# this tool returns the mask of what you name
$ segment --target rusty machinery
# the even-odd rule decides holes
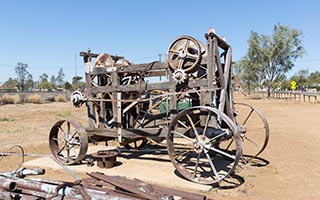
[[[211,200],[207,196],[161,186],[153,185],[137,180],[130,180],[123,177],[108,176],[104,174],[96,172],[88,173],[89,178],[85,178],[72,182],[38,179],[26,177],[30,175],[34,176],[43,174],[45,169],[29,169],[21,168],[18,172],[23,174],[23,176],[17,174],[13,174],[9,172],[0,173],[0,199],[26,199],[35,200],[46,199],[59,200],[63,199],[68,200],[84,199],[85,200],[98,199],[102,200],[113,199],[134,200],[139,199],[152,199],[156,200],[171,199],[182,199],[205,200]]]
[[[248,156],[256,157],[265,149],[269,138],[269,129],[267,121],[255,107],[248,105],[234,102],[232,86],[232,50],[230,45],[213,31],[205,33],[206,45],[191,36],[180,36],[169,45],[166,62],[155,62],[140,64],[133,64],[122,57],[105,54],[100,55],[81,51],[80,55],[86,57],[86,87],[84,92],[77,91],[72,94],[72,101],[75,106],[79,106],[85,103],[87,107],[88,124],[86,128],[74,120],[70,119],[61,120],[55,123],[50,132],[49,140],[51,151],[55,158],[65,165],[74,164],[82,160],[86,154],[90,141],[105,141],[117,139],[122,146],[139,149],[144,146],[150,140],[158,142],[166,140],[168,154],[174,166],[181,175],[191,181],[203,184],[211,184],[216,183],[228,176],[234,171],[239,161],[248,161]],[[89,57],[96,58],[95,64],[91,65]]]

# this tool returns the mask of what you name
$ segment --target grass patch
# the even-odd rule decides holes
[[[14,121],[14,119],[10,119],[6,117],[2,118],[0,118],[0,122]]]
[[[56,116],[55,115],[56,119],[67,118],[71,117],[72,115],[71,111],[65,111],[60,113],[59,112]]]

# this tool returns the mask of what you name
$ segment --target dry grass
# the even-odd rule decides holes
[[[22,102],[21,99],[20,95],[18,94],[14,95],[4,94],[1,99],[1,102],[4,104],[18,104]]]
[[[42,97],[38,94],[31,94],[33,95],[29,95],[27,98],[27,102],[32,103],[39,103],[37,104],[43,103]]]
[[[55,102],[66,102],[67,100],[65,96],[63,95],[59,95],[55,97]]]

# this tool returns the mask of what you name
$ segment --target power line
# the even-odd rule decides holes
[[[29,66],[28,64],[28,69],[55,69],[60,68],[67,69],[71,69],[75,68],[72,66],[68,67],[64,67],[62,66],[63,67],[56,66],[58,67],[49,66],[45,66],[37,67]],[[17,65],[1,64],[0,63],[0,67],[12,67],[12,68],[17,66]]]
[[[0,65],[0,66],[5,67],[17,67],[15,65],[1,64]]]
[[[304,60],[298,60],[294,62],[320,62],[320,59],[308,59]]]
[[[156,55],[154,56],[146,57],[134,59],[131,60],[133,61],[144,60],[154,58],[158,58],[159,56],[160,55]]]

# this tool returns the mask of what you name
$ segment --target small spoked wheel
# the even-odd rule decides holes
[[[262,153],[266,147],[268,143],[269,139],[269,126],[267,121],[260,111],[256,108],[250,105],[242,103],[235,103],[236,117],[236,123],[240,128],[240,136],[242,140],[243,152],[244,157],[252,158],[256,157]]]
[[[140,138],[126,143],[124,143],[124,147],[127,149],[132,149],[137,150],[145,146],[148,142],[149,141],[145,138]]]
[[[168,154],[172,162],[176,169],[182,176],[191,181],[202,184],[214,184],[229,176],[235,169],[241,156],[241,140],[235,124],[228,116],[214,108],[206,106],[196,106],[184,110],[178,113],[176,117],[173,119],[168,132],[167,139]],[[221,149],[219,143],[230,140],[235,141],[235,149]]]
[[[80,161],[85,157],[88,147],[88,138],[85,130],[83,126],[79,123],[71,119],[61,120],[55,123],[50,132],[49,139],[49,143],[51,152],[55,159],[59,162],[66,165],[71,165],[76,163]]]

